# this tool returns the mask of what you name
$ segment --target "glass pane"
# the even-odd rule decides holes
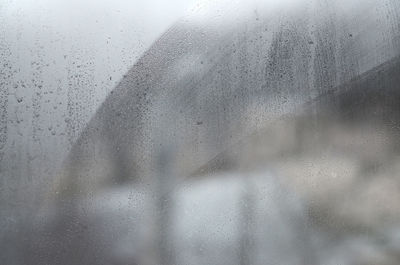
[[[389,265],[400,264],[400,56],[400,2],[396,0],[238,0],[102,1],[86,0],[0,0],[0,263],[9,265],[42,264],[192,265],[215,264],[261,265],[268,264],[297,265],[323,264],[360,265],[376,264]]]

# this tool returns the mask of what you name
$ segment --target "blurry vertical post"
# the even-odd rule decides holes
[[[154,193],[155,193],[155,205],[156,229],[157,233],[155,236],[156,242],[156,249],[158,253],[159,264],[168,265],[175,265],[175,259],[174,246],[171,233],[173,224],[172,223],[173,211],[174,205],[172,192],[176,183],[176,178],[173,171],[173,157],[174,151],[172,146],[167,144],[161,146],[156,155],[156,181]]]
[[[251,265],[252,250],[254,247],[253,235],[254,231],[254,194],[255,193],[254,186],[251,179],[245,176],[243,179],[243,190],[241,196],[240,210],[241,222],[239,222],[239,257],[240,265]]]

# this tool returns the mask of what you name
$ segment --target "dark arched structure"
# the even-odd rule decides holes
[[[95,183],[123,183],[127,181],[144,180],[153,174],[155,159],[162,145],[172,146],[182,167],[176,173],[182,176],[187,176],[238,141],[264,127],[282,115],[296,113],[302,105],[316,100],[322,95],[332,95],[329,100],[335,100],[335,93],[341,93],[342,87],[352,91],[348,84],[355,83],[373,68],[399,55],[400,40],[399,25],[391,25],[390,31],[386,32],[386,21],[375,22],[364,18],[366,10],[376,16],[368,7],[347,15],[334,3],[317,3],[298,8],[280,10],[274,15],[255,12],[231,27],[215,29],[182,20],[165,33],[128,72],[102,105],[73,147],[67,163],[67,172],[62,181],[71,182],[63,188],[78,186],[82,189]],[[398,11],[396,4],[391,4],[391,16],[395,17]],[[356,92],[368,97],[368,93],[359,88]]]

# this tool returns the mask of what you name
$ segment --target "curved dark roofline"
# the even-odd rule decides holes
[[[359,64],[366,58],[360,57],[363,52],[376,53],[388,46],[386,38],[365,52],[354,34],[350,36],[346,21],[329,20],[309,21],[300,16],[288,20],[276,19],[253,20],[237,28],[236,32],[227,32],[219,34],[180,22],[160,38],[129,71],[102,105],[72,148],[66,167],[68,183],[92,174],[97,182],[99,173],[93,171],[107,162],[118,177],[111,182],[122,182],[153,174],[154,154],[166,139],[182,147],[178,155],[188,167],[180,172],[186,176],[244,137],[263,127],[263,123],[271,120],[270,114],[282,115],[323,94],[341,88],[340,84],[357,77],[360,71]],[[252,121],[256,112],[259,122]],[[308,31],[311,25],[315,28],[312,34]],[[399,40],[399,35],[393,34],[393,40]],[[340,40],[340,45],[335,44]]]

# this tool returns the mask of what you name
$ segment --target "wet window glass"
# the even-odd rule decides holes
[[[209,264],[232,265],[311,265],[391,265],[400,264],[400,2],[396,0],[169,0],[113,0],[0,0],[0,263],[10,265],[104,265],[198,265]]]

